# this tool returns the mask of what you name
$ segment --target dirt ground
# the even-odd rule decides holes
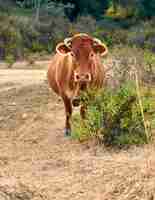
[[[155,149],[154,145],[147,145],[143,147],[133,147],[127,150],[117,150],[107,149],[102,146],[96,146],[93,141],[82,144],[75,140],[64,137],[63,131],[64,125],[64,112],[63,105],[56,95],[49,90],[46,79],[46,69],[33,70],[29,69],[1,69],[0,72],[0,200],[84,200],[151,200],[155,199]]]

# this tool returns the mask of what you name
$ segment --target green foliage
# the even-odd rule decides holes
[[[37,42],[33,41],[35,42],[32,42],[32,51],[37,52],[43,51],[45,47],[43,45],[36,41]]]
[[[105,38],[104,39],[104,40],[107,44],[108,46],[112,46],[122,44],[126,44],[127,42],[127,30],[124,30],[118,27],[116,29],[114,28],[113,30],[113,27],[110,31],[110,28],[106,29],[104,28],[103,30],[102,28],[98,26],[95,32],[94,33],[95,36],[101,39]]]
[[[102,0],[95,0],[97,1],[91,0],[84,0],[86,1],[80,0],[39,0],[25,0],[23,1],[19,0],[15,3],[21,8],[25,8],[32,9],[37,11],[38,10],[38,8],[40,13],[41,9],[45,9],[47,11],[45,12],[50,12],[51,9],[55,14],[55,12],[58,11],[58,7],[60,9],[59,13],[63,13],[65,12],[67,16],[71,19],[73,19],[82,14],[90,14],[95,17],[98,17],[105,12],[103,11],[106,10],[108,7],[110,1],[108,0],[100,1]],[[53,5],[56,8],[54,9],[53,10]],[[57,3],[57,6],[54,5],[56,5]]]
[[[154,16],[155,16],[155,0],[116,0],[81,0],[13,0],[15,1],[8,0],[5,2],[1,3],[0,4],[0,10],[4,11],[9,12],[13,10],[18,12],[23,11],[23,13],[27,13],[26,9],[27,10],[33,13],[35,16],[34,20],[36,20],[38,17],[42,12],[47,13],[51,13],[52,15],[58,13],[64,15],[65,15],[74,21],[78,16],[83,15],[90,15],[98,19],[103,17],[103,13],[111,17],[115,20],[117,20],[121,19],[125,20],[129,18],[130,18],[131,21],[133,18],[138,19],[150,18]],[[16,7],[20,8],[21,10],[11,9],[9,10],[8,6],[6,2],[10,2],[9,4],[14,8],[16,2]]]
[[[149,0],[151,1],[145,0],[112,0],[112,3],[110,8],[108,9],[107,14],[115,18],[125,18],[123,19],[130,17],[143,18],[150,17],[148,18],[155,16],[155,0]]]
[[[101,17],[107,8],[108,8],[109,4],[110,1],[108,0],[103,0],[105,1],[99,0],[84,0],[86,1],[80,0],[63,0],[61,1],[65,4],[69,2],[73,4],[74,6],[74,7],[70,13],[69,17],[72,21],[73,20],[79,15],[92,15],[92,16],[97,18]]]
[[[109,17],[107,17],[102,20],[96,23],[96,29],[93,34],[95,36],[106,42],[108,46],[113,47],[117,45],[125,45],[133,47],[135,46],[142,49],[147,49],[153,52],[155,51],[155,35],[154,20],[151,20],[148,22],[137,23],[136,21],[131,19],[129,20],[123,20],[115,21]]]
[[[8,64],[9,69],[15,61],[15,59],[13,55],[12,54],[8,54],[7,56],[6,54],[5,60]]]
[[[155,0],[151,0],[147,1],[148,0],[142,0],[141,3],[142,1],[143,11],[144,16],[149,17],[155,16]]]
[[[79,32],[91,34],[95,32],[97,28],[97,22],[92,16],[88,15],[86,16],[79,16],[76,21],[76,22],[72,24],[70,31],[70,34],[73,35],[75,33],[81,33]]]
[[[144,59],[146,63],[147,64],[151,64],[149,65],[155,66],[155,54],[149,51],[145,51],[144,54]]]
[[[135,89],[135,85],[132,83],[125,83],[121,87],[114,91],[110,89],[98,90],[99,91],[91,90],[86,93],[82,94],[81,98],[81,102],[83,102],[87,107],[86,116],[86,120],[81,120],[79,116],[73,117],[73,136],[81,140],[94,136],[98,138],[107,145],[115,145],[120,147],[125,145],[138,144],[144,144],[148,142],[145,133],[143,121]],[[152,110],[149,103],[151,101],[147,98],[143,98],[143,103],[145,114]]]
[[[0,48],[3,49],[4,53],[3,58],[4,56],[4,58],[8,56],[9,58],[12,54],[12,57],[16,58],[16,57],[20,56],[20,48],[22,44],[22,40],[21,37],[20,32],[16,27],[14,23],[14,19],[10,17],[3,15],[1,15],[0,18],[0,40],[1,38]],[[0,57],[2,56],[1,54]]]
[[[144,52],[145,69],[145,78],[149,84],[154,83],[155,81],[155,57],[154,53],[151,52],[147,50],[147,51]]]
[[[54,49],[56,44],[60,41],[64,39],[64,38],[68,33],[70,24],[69,24],[68,20],[64,17],[59,16],[56,18],[55,16],[53,17],[44,16],[44,20],[43,18],[39,23],[33,23],[32,18],[33,17],[17,16],[13,16],[3,15],[4,14],[0,15],[0,59],[5,59],[8,55],[12,55],[15,59],[22,58],[27,54],[27,50],[30,53],[40,52],[44,51],[52,53],[50,52]]]

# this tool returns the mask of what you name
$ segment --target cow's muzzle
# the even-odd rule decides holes
[[[82,74],[76,73],[74,73],[74,80],[75,82],[79,82],[84,83],[85,82],[86,83],[91,81],[91,74],[89,73]]]
[[[80,91],[84,91],[88,89],[87,88],[89,84],[91,81],[91,75],[90,73],[80,74],[76,72],[74,74],[74,80],[79,86],[79,90],[77,96],[74,97],[72,101],[73,106],[77,107],[79,106],[81,102],[80,95]]]

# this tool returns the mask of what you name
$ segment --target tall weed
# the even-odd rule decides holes
[[[89,90],[88,92],[82,94],[81,98],[81,102],[87,106],[86,117],[83,121],[77,114],[73,118],[73,136],[81,140],[90,138],[95,136],[97,138],[102,142],[107,145],[115,145],[121,147],[125,145],[140,144],[144,144],[148,142],[148,139],[145,132],[143,121],[139,104],[137,97],[135,86],[133,82],[128,82],[123,84],[115,91],[108,88],[106,89],[102,89],[97,91],[93,90]],[[148,96],[147,99],[144,95],[142,99],[143,100],[144,112],[150,117],[150,112],[152,108],[150,105],[150,100]],[[150,136],[149,140],[151,138],[151,134]]]

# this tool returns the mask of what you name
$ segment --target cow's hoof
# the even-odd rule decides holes
[[[71,135],[71,129],[67,128],[66,127],[64,133],[66,137],[70,137]]]

